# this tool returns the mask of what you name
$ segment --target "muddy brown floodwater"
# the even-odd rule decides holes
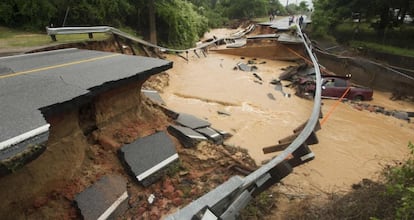
[[[263,154],[262,148],[268,146],[276,144],[278,140],[292,134],[292,130],[305,121],[310,115],[313,102],[299,98],[294,95],[294,91],[288,88],[284,88],[286,93],[293,94],[290,98],[286,97],[269,82],[273,79],[277,79],[283,68],[295,63],[263,59],[259,57],[244,57],[220,54],[210,51],[207,57],[198,58],[190,55],[188,62],[178,56],[169,56],[168,59],[174,61],[174,68],[168,72],[170,77],[169,85],[161,94],[168,107],[176,111],[189,113],[208,120],[215,128],[231,132],[234,136],[225,143],[246,149],[259,166],[262,161],[270,159],[279,153]],[[295,194],[302,193],[317,195],[324,193],[343,191],[348,191],[353,183],[357,183],[364,178],[375,179],[384,165],[403,160],[408,157],[409,151],[407,145],[409,141],[414,141],[414,124],[388,116],[367,111],[357,110],[348,103],[340,103],[318,133],[320,143],[310,147],[316,156],[314,160],[294,169],[294,172],[284,179],[280,190]],[[379,105],[391,110],[397,110],[414,111],[414,104],[402,101],[391,101],[389,93],[374,91],[374,100],[368,103]],[[252,72],[246,72],[232,69],[240,62],[246,63],[253,58],[258,70],[254,72],[261,76],[262,82],[254,77]],[[332,100],[323,100],[324,104],[322,110],[325,116],[336,101]],[[284,86],[290,82],[282,81]]]

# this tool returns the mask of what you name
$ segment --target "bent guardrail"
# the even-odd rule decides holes
[[[225,40],[233,40],[237,39],[250,32],[254,29],[254,25],[250,25],[243,31],[236,35],[232,37],[222,38],[218,38],[213,40],[209,42],[204,43],[192,48],[186,49],[174,49],[163,47],[153,44],[141,39],[137,38],[118,29],[108,26],[79,27],[64,27],[54,28],[46,27],[47,34],[54,40],[56,40],[56,35],[69,34],[89,34],[90,38],[92,33],[108,33],[113,34],[148,47],[158,49],[162,52],[173,52],[180,53],[203,49],[218,42]]]
[[[316,88],[313,108],[309,119],[303,129],[294,141],[279,155],[263,166],[244,178],[237,176],[230,178],[228,181],[171,215],[166,218],[170,220],[187,219],[235,219],[239,213],[248,203],[251,199],[282,179],[292,171],[293,167],[314,158],[314,154],[311,152],[306,144],[306,140],[314,131],[320,116],[321,98],[321,76],[319,66],[315,57],[304,35],[298,27],[297,32],[301,38],[308,54],[315,68],[316,82]],[[295,156],[293,160],[286,160],[291,155]]]

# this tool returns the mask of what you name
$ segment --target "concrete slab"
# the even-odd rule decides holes
[[[160,105],[166,105],[164,101],[160,95],[159,95],[158,91],[154,90],[150,90],[142,89],[141,92],[152,101],[157,104]]]
[[[127,184],[126,180],[122,177],[117,175],[107,175],[100,179],[100,180],[77,195],[75,197],[75,202],[81,213],[81,214],[85,220],[108,219],[116,219],[125,212],[128,208],[128,199]]]
[[[247,72],[250,72],[257,71],[257,67],[255,66],[250,66],[246,64],[242,63],[238,63],[237,66],[240,70]]]
[[[180,158],[177,153],[173,142],[166,132],[158,132],[152,135],[138,139],[132,143],[126,145],[119,149],[119,154],[130,174],[134,176],[143,186],[148,186],[158,179],[162,175],[162,171]]]
[[[188,127],[192,129],[207,127],[211,125],[208,121],[201,119],[189,114],[184,113],[180,113],[177,119],[176,118],[176,122],[183,126]]]
[[[168,127],[168,129],[169,133],[176,137],[184,147],[189,148],[193,147],[199,143],[201,141],[207,140],[207,138],[201,134],[191,129],[186,127],[172,125]]]
[[[219,144],[223,143],[224,139],[224,138],[219,132],[215,130],[210,127],[206,127],[204,128],[196,129],[197,132],[202,134],[208,138],[210,140],[217,144]]]

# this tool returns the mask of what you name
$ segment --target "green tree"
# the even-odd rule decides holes
[[[309,11],[309,6],[307,2],[305,1],[301,1],[298,7],[301,14],[302,13]]]
[[[186,48],[194,46],[194,43],[208,30],[207,19],[196,12],[194,5],[189,2],[178,0],[157,0],[156,3],[157,27],[158,39],[161,44],[177,48]]]
[[[414,10],[414,2],[411,0],[396,0],[392,1],[386,0],[374,0],[370,1],[360,0],[315,0],[314,3],[315,11],[312,17],[314,30],[318,33],[328,33],[333,27],[347,19],[350,19],[353,12],[359,13],[366,20],[373,23],[373,26],[377,32],[379,37],[383,37],[387,28],[391,28],[396,25],[401,24],[403,17],[408,13],[412,13]]]
[[[226,7],[227,7],[226,14],[229,18],[236,19],[250,19],[256,17],[266,16],[269,10],[269,1],[267,0],[224,0],[222,4]]]
[[[0,4],[0,24],[7,26],[14,27],[26,27],[31,29],[38,28],[43,28],[49,24],[50,20],[55,14],[57,11],[56,7],[48,0],[3,0]]]

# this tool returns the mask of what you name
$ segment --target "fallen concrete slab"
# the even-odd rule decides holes
[[[119,149],[119,155],[123,161],[129,173],[135,177],[143,186],[148,186],[157,180],[163,174],[163,170],[178,160],[179,157],[177,153],[173,142],[166,132],[159,132],[152,135],[138,139],[132,143],[126,145]]]
[[[191,129],[186,127],[172,125],[168,127],[168,129],[169,133],[176,137],[184,147],[189,148],[193,147],[199,143],[201,141],[207,140],[207,138],[201,134]]]
[[[154,90],[148,90],[142,89],[141,92],[152,101],[157,104],[160,105],[165,105],[165,103],[161,96],[159,95],[158,91]]]
[[[116,219],[125,212],[128,208],[128,193],[126,188],[127,184],[126,180],[122,177],[117,175],[108,175],[100,179],[100,180],[77,195],[75,197],[75,202],[84,220],[93,220]]]
[[[206,127],[204,128],[196,129],[196,131],[202,134],[208,138],[208,139],[217,144],[222,144],[224,140],[224,139],[223,135],[214,129],[210,127]]]
[[[252,72],[257,70],[257,67],[255,66],[250,66],[246,64],[242,63],[238,63],[237,65],[238,69],[246,72]]]
[[[177,119],[176,118],[176,122],[183,126],[188,127],[192,129],[207,127],[211,125],[208,121],[201,119],[189,114],[184,113],[180,113]]]

